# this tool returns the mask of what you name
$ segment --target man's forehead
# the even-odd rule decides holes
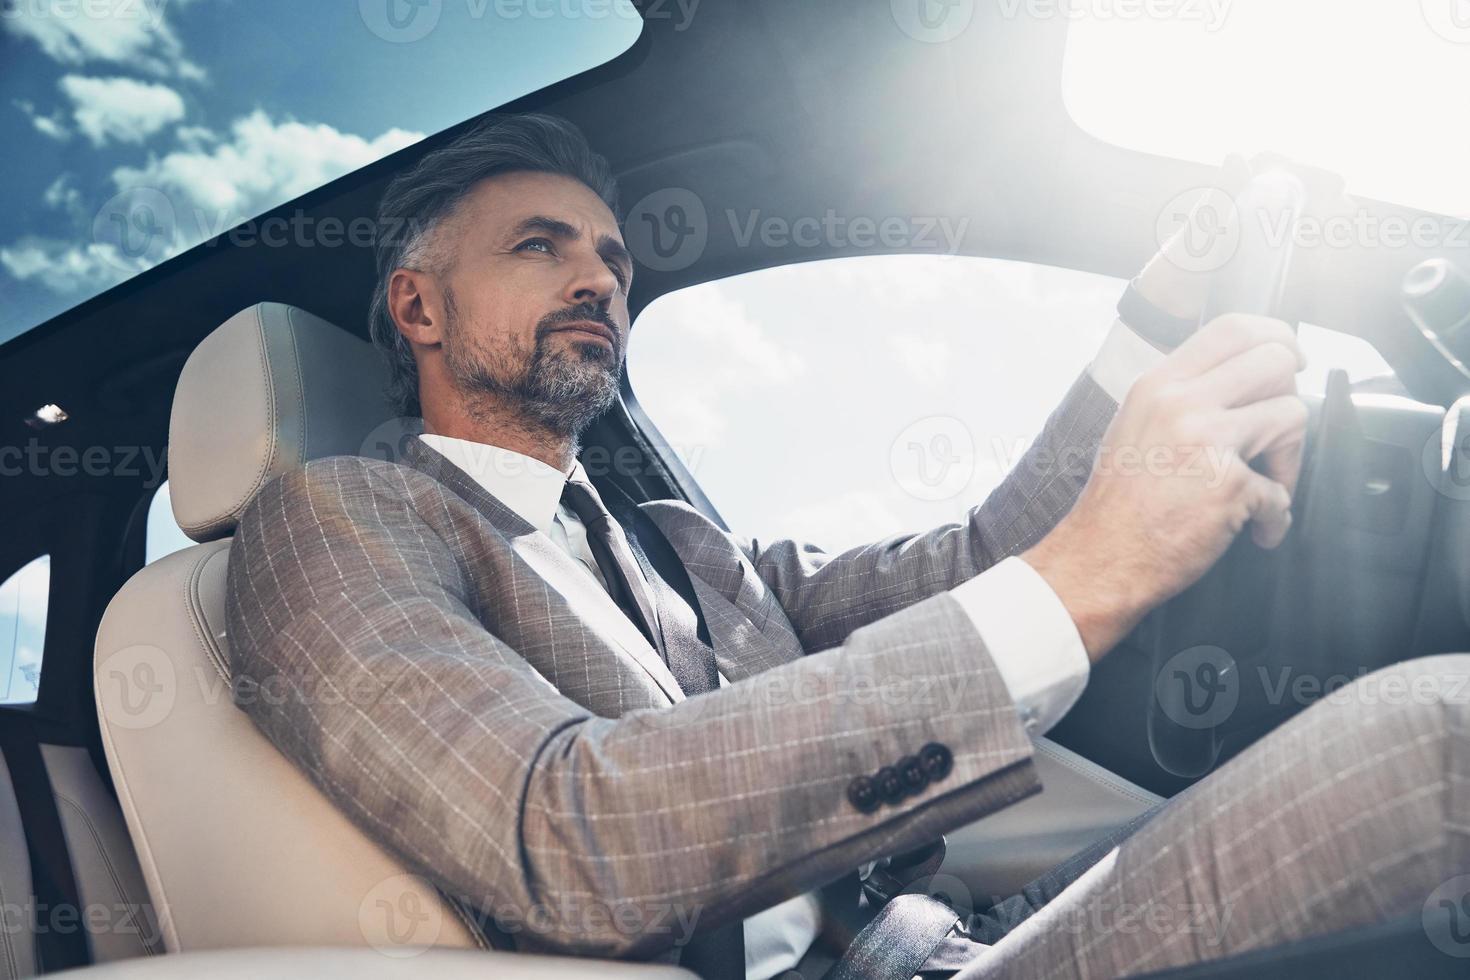
[[[545,218],[566,223],[581,232],[599,236],[609,235],[621,241],[620,230],[611,211],[596,193],[580,181],[563,175],[528,172],[515,172],[484,179],[470,195],[481,217],[499,230],[514,229],[535,218]]]

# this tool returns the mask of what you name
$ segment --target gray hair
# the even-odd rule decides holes
[[[616,181],[605,158],[593,151],[578,128],[565,119],[545,114],[491,115],[451,143],[424,156],[413,168],[397,176],[388,186],[378,207],[376,254],[377,279],[369,312],[370,337],[387,359],[391,373],[387,393],[401,415],[420,415],[417,365],[410,345],[397,328],[388,309],[388,285],[394,271],[402,267],[419,271],[439,271],[446,257],[431,247],[434,233],[481,180],[510,172],[544,172],[572,177],[594,190],[618,218]]]

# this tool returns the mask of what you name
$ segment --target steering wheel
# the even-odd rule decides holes
[[[1237,654],[1263,646],[1268,609],[1281,560],[1258,546],[1243,533],[1206,577],[1153,613],[1140,633],[1150,651],[1153,697],[1149,698],[1148,735],[1151,749],[1160,766],[1177,776],[1195,777],[1211,770],[1221,750],[1220,726],[1233,708],[1232,691],[1239,693]],[[1284,169],[1275,169],[1253,176],[1235,198],[1238,245],[1232,258],[1214,274],[1201,317],[1201,325],[1226,312],[1279,316],[1305,193],[1301,179]]]

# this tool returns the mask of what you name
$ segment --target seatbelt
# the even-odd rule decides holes
[[[921,879],[937,874],[946,856],[946,839],[942,836],[919,848],[879,860],[862,879],[862,887],[871,906],[879,909]]]
[[[0,742],[18,804],[30,862],[34,903],[31,911],[34,924],[38,972],[46,973],[88,965],[93,962],[82,904],[54,793],[35,734],[29,727],[17,725],[8,728]],[[58,922],[57,910],[63,914]]]
[[[925,894],[911,893],[894,896],[857,935],[837,963],[824,975],[823,980],[884,980],[914,977],[961,918],[954,909]]]

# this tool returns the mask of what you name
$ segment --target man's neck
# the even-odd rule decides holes
[[[424,410],[424,432],[495,446],[537,459],[565,473],[571,469],[578,448],[575,438],[551,433],[544,428],[530,424],[521,417],[505,413],[476,413],[475,418],[461,412],[438,412],[426,406]]]

